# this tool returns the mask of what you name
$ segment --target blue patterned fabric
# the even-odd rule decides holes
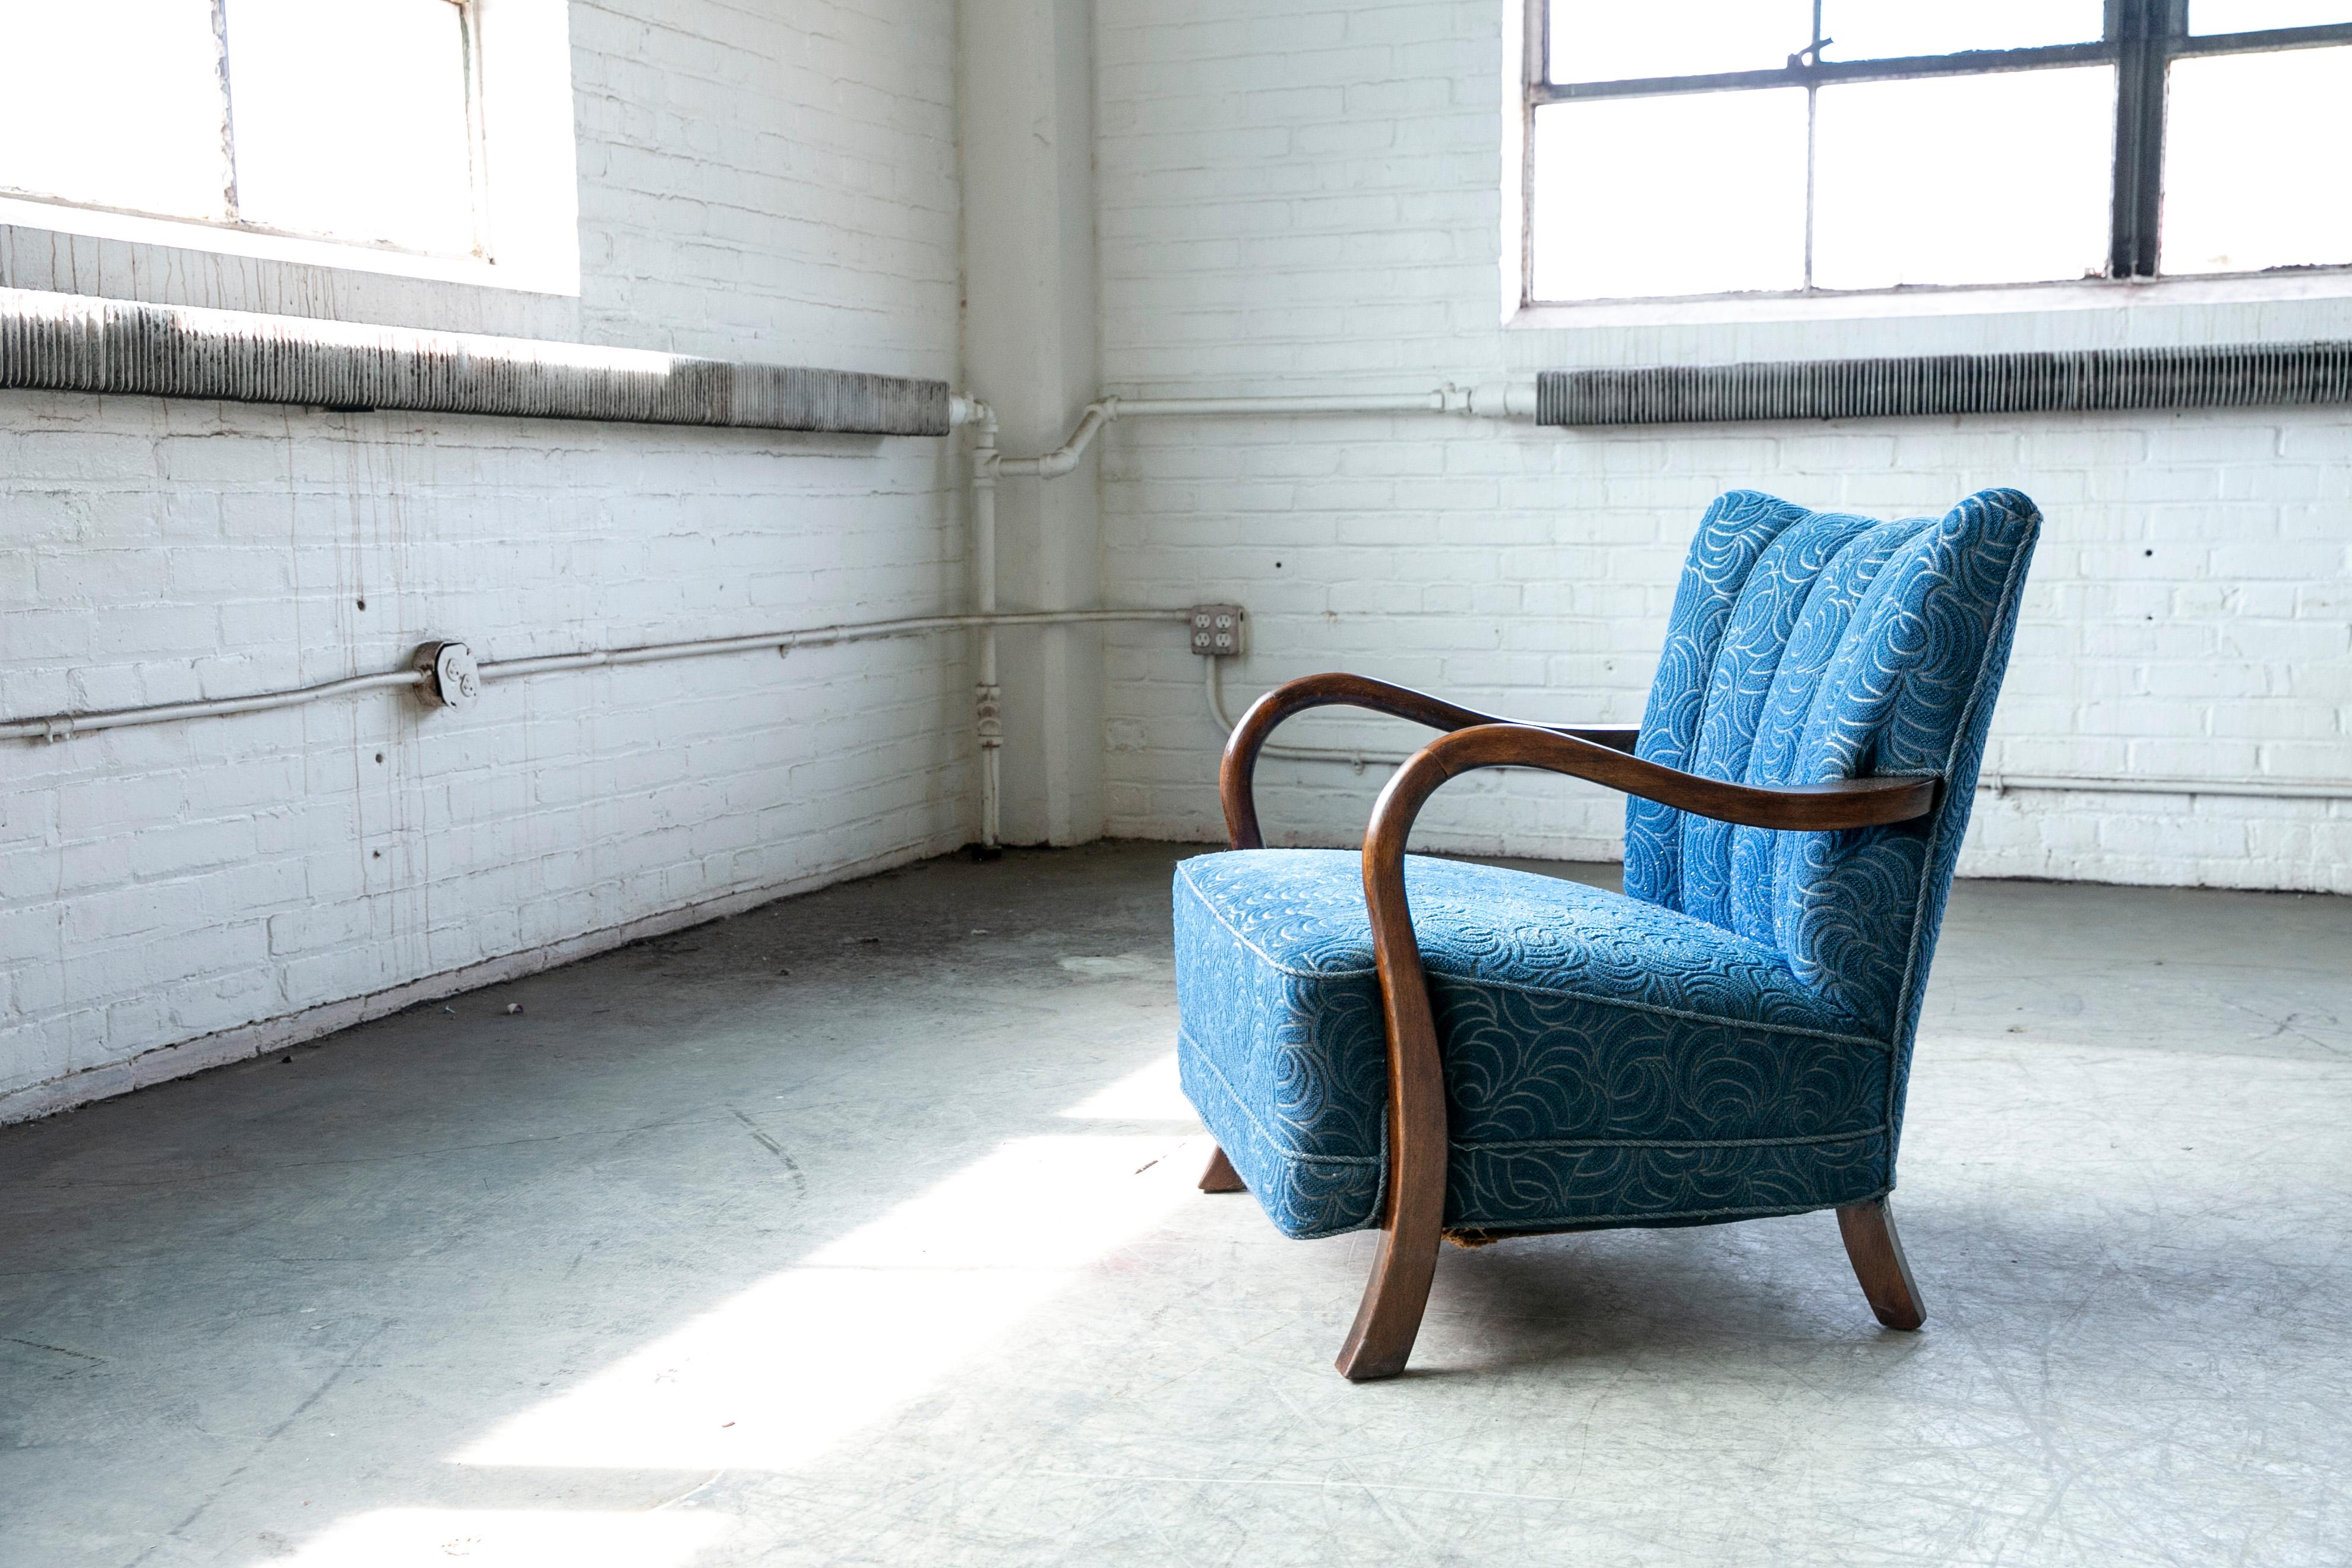
[[[1629,800],[1624,897],[1545,877],[1412,857],[1407,890],[1434,1002],[1449,1100],[1448,1226],[1491,1230],[1704,1223],[1851,1204],[1891,1188],[1912,1035],[2040,516],[2021,494],[1989,489],[1938,518],[1887,522],[1811,510],[1752,491],[1723,496],[1704,518],[1682,576],[1638,748],[1643,758],[1708,776],[1773,785],[1882,774],[1933,774],[1947,784],[1935,815],[1894,827],[1813,835],[1738,827]],[[1174,889],[1181,1067],[1185,1090],[1271,1219],[1292,1236],[1324,1236],[1378,1223],[1384,1169],[1386,1038],[1356,853],[1253,850],[1202,857],[1180,866]]]

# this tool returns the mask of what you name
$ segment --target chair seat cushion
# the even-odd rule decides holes
[[[1853,1203],[1886,1191],[1891,1165],[1890,1047],[1794,975],[1773,950],[1693,917],[1561,879],[1411,856],[1405,878],[1444,1057],[1451,1146],[1445,1225],[1454,1229],[1507,1230],[1706,1223]],[[1181,1072],[1186,1092],[1272,1220],[1293,1237],[1327,1236],[1379,1223],[1386,1136],[1386,1035],[1358,853],[1259,849],[1200,856],[1178,866],[1174,890]]]

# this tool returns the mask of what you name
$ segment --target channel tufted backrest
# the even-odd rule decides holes
[[[1633,798],[1626,822],[1626,892],[1748,936],[1779,952],[1793,973],[1885,1039],[1906,1044],[1971,800],[1986,730],[2006,664],[2019,596],[2041,520],[2033,503],[2017,491],[1995,489],[1970,497],[1943,517],[1886,521],[1811,510],[1756,491],[1731,491],[1709,507],[1686,560],[1638,745],[1643,758],[1717,778],[1783,785],[1874,774],[1933,774],[1947,781],[1937,811],[1921,822],[1855,832],[1801,834],[1738,827]]]

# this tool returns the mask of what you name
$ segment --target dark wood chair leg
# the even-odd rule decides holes
[[[1389,1095],[1388,1163],[1381,1231],[1366,1292],[1335,1364],[1351,1383],[1394,1377],[1404,1370],[1423,1319],[1441,1244],[1448,1164],[1447,1104],[1434,1017],[1407,900],[1403,865],[1407,834],[1422,802],[1450,774],[1424,751],[1392,777],[1375,806],[1364,849],[1364,879],[1387,1025]]]
[[[1888,1329],[1916,1331],[1926,1321],[1922,1299],[1903,1250],[1886,1199],[1881,1198],[1837,1209],[1840,1229],[1853,1271],[1878,1321]]]
[[[1335,1364],[1346,1379],[1357,1383],[1396,1377],[1403,1371],[1414,1343],[1433,1283],[1440,1240],[1439,1227],[1433,1212],[1422,1223],[1391,1226],[1381,1231],[1367,1286],[1355,1319]]]
[[[1247,1191],[1246,1185],[1238,1175],[1221,1146],[1213,1147],[1212,1156],[1199,1181],[1199,1189],[1205,1193],[1228,1193]]]

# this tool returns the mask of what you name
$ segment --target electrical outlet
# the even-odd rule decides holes
[[[481,681],[478,664],[466,644],[456,641],[437,641],[421,645],[414,653],[411,666],[425,678],[415,689],[419,700],[428,707],[460,710],[472,707],[479,698]]]
[[[1245,611],[1239,605],[1208,605],[1192,606],[1190,611],[1190,647],[1197,655],[1215,658],[1238,657],[1244,652]]]

